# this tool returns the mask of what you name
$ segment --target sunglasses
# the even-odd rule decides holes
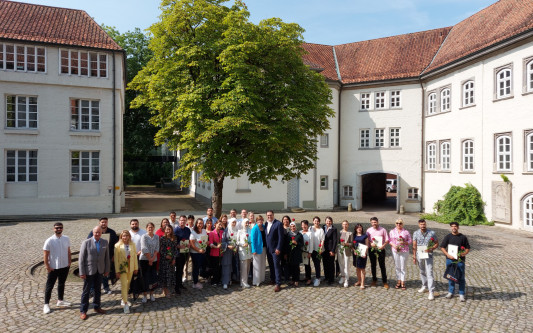
[[[403,225],[403,223],[396,223],[396,225]]]
[[[53,227],[56,229],[63,229],[63,227]]]

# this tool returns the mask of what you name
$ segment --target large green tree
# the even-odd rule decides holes
[[[155,137],[156,143],[165,143],[184,151],[177,174],[186,184],[190,184],[192,171],[200,172],[204,181],[214,181],[212,201],[216,216],[220,216],[222,208],[222,194],[224,179],[246,174],[251,182],[267,184],[274,179],[288,180],[314,168],[317,154],[317,137],[329,128],[328,117],[334,115],[328,105],[331,100],[331,93],[322,76],[311,70],[303,63],[302,34],[304,30],[299,25],[285,23],[275,17],[256,24],[249,22],[249,13],[243,2],[237,1],[230,7],[224,5],[224,0],[162,0],[161,5],[162,13],[159,21],[149,28],[153,38],[149,44],[154,56],[132,81],[130,88],[141,92],[132,103],[137,107],[146,106],[155,112],[151,122],[160,128]]]

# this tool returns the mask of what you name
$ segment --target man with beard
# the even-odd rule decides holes
[[[185,264],[189,257],[189,253],[184,249],[189,247],[186,245],[179,245],[180,253],[176,261],[176,281],[175,290],[176,294],[180,294],[180,289],[185,289],[183,282],[183,272]],[[191,230],[186,226],[187,222],[187,218],[184,214],[179,217],[179,227],[175,228],[174,233],[177,238],[178,243],[181,241],[189,241]],[[185,250],[187,252],[181,252]]]
[[[176,213],[177,212],[171,211],[169,215],[169,222],[172,228],[175,229],[179,224],[179,223],[176,216],[177,216]]]
[[[135,245],[137,252],[137,256],[140,256],[141,252],[141,241],[142,235],[146,234],[145,230],[139,228],[139,221],[136,219],[132,219],[130,222],[130,229],[129,231],[131,236],[131,240],[135,243]]]
[[[114,258],[114,248],[119,239],[116,233],[112,228],[108,228],[108,217],[103,217],[99,219],[99,224],[102,230],[101,238],[106,240],[109,244],[109,249],[110,261],[113,262]],[[102,284],[105,294],[112,294],[109,285],[109,277],[103,276],[102,279]],[[110,275],[113,279],[115,277],[114,266],[112,264]],[[87,238],[93,237],[93,232],[91,231]]]
[[[60,221],[54,224],[54,235],[50,237],[45,241],[43,249],[44,253],[44,264],[48,272],[45,291],[45,302],[43,310],[44,315],[50,313],[49,301],[50,301],[52,290],[57,279],[58,281],[58,296],[57,307],[70,306],[71,304],[63,300],[65,283],[71,263],[71,254],[69,237],[62,235],[63,229],[63,225]]]
[[[203,218],[204,222],[204,226],[207,219],[210,218],[212,219],[213,225],[217,225],[216,224],[218,220],[219,219],[213,216],[213,209],[212,207],[208,207],[206,213],[207,215]]]

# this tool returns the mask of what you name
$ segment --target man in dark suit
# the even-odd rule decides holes
[[[85,240],[81,246],[79,256],[79,272],[80,276],[84,281],[80,307],[80,318],[84,321],[87,317],[87,311],[89,307],[89,300],[90,290],[92,286],[101,286],[102,275],[108,276],[110,269],[109,244],[105,239],[101,238],[102,230],[99,225],[93,229],[93,237]],[[100,307],[101,289],[98,287],[94,289],[94,297],[93,301],[94,307],[94,311],[101,314],[105,314],[107,312]]]
[[[271,283],[275,283],[274,291],[278,293],[281,289],[281,258],[282,242],[284,238],[284,230],[282,224],[279,220],[274,219],[274,214],[272,210],[266,212],[267,219],[266,226],[267,258],[269,265]]]
[[[324,228],[324,250],[322,256],[323,260],[324,272],[325,278],[330,285],[334,283],[335,271],[335,254],[338,242],[338,238],[337,229],[333,226],[333,222],[332,218],[328,216],[325,220],[326,224],[323,228]]]

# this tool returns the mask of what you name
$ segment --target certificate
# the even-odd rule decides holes
[[[189,251],[189,240],[184,240],[180,241],[179,245],[182,246],[186,246],[185,248],[181,248],[180,251],[180,253],[188,253]]]
[[[427,246],[417,246],[417,255],[418,259],[428,259],[429,257],[429,253],[427,252],[425,252],[427,248]]]
[[[382,246],[383,246],[383,237],[381,236],[375,236],[374,238],[373,236],[374,240],[373,242],[374,242],[378,248]]]
[[[366,257],[366,252],[368,247],[366,245],[359,243],[357,247],[357,248],[359,252],[363,258]]]
[[[455,259],[459,258],[458,257],[458,246],[456,245],[449,244],[447,250],[448,254],[450,255]]]

